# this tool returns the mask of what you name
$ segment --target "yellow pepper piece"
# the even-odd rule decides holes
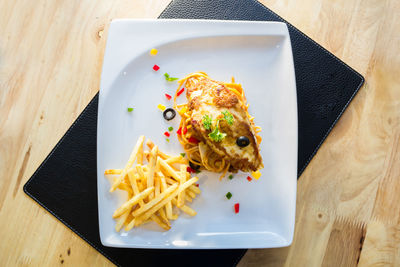
[[[179,112],[180,115],[182,115],[187,111],[187,107],[186,106],[182,108]]]
[[[158,53],[158,50],[154,48],[150,50],[150,54],[154,56],[155,55]]]
[[[158,104],[157,107],[159,110],[164,111],[166,108],[164,105],[160,104]]]
[[[253,172],[251,173],[253,177],[257,180],[261,177],[261,173],[258,169],[256,172]]]

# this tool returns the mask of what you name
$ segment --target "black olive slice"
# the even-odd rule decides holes
[[[176,111],[175,110],[171,108],[167,108],[163,113],[163,116],[165,120],[169,120],[168,121],[173,119],[173,117],[174,119],[176,115]]]
[[[245,147],[249,145],[250,143],[250,141],[248,137],[244,136],[239,136],[241,137],[237,138],[236,143],[239,147]]]
[[[193,162],[189,161],[189,164],[191,168],[195,170],[199,170],[200,169],[200,165],[194,164]]]

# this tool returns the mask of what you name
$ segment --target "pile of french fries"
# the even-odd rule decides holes
[[[171,226],[170,220],[176,220],[179,215],[179,209],[191,216],[195,216],[196,212],[184,203],[191,202],[201,192],[199,188],[194,185],[198,180],[198,177],[191,178],[190,174],[187,170],[188,164],[188,160],[182,156],[170,156],[160,151],[156,145],[149,139],[145,142],[150,151],[144,151],[143,146],[145,140],[145,136],[140,136],[136,144],[124,169],[110,169],[105,171],[105,175],[116,175],[110,190],[111,193],[118,189],[128,192],[128,199],[113,213],[113,218],[117,220],[115,229],[118,233],[124,225],[125,232],[150,221],[155,222],[165,230],[169,230]],[[145,160],[148,164],[143,164]]]

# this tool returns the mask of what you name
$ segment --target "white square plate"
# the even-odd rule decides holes
[[[98,204],[101,243],[106,246],[134,248],[181,248],[200,249],[213,248],[263,248],[287,246],[291,244],[294,230],[297,174],[297,105],[294,69],[289,35],[285,24],[276,22],[219,21],[201,20],[116,20],[111,23],[104,59],[101,81],[98,114],[97,146]],[[126,196],[119,192],[109,193],[110,182],[103,174],[106,168],[123,168],[138,137],[144,135],[152,140],[167,154],[177,154],[184,152],[175,135],[180,119],[178,114],[171,122],[165,121],[156,106],[160,103],[172,108],[172,102],[165,98],[164,93],[174,94],[178,83],[166,81],[163,74],[167,72],[174,77],[182,77],[194,71],[205,71],[212,79],[229,82],[232,76],[243,86],[250,106],[249,111],[255,118],[255,123],[263,128],[261,148],[264,166],[260,180],[247,181],[247,173],[237,173],[232,180],[226,179],[219,181],[219,175],[204,171],[199,174],[201,193],[190,206],[198,212],[194,218],[182,214],[169,231],[162,231],[152,224],[135,229],[128,233],[123,231],[118,233],[114,230],[115,222],[112,218],[113,211],[122,203]],[[174,127],[169,144],[163,134],[169,125]],[[232,209],[235,203],[240,203],[240,212],[236,215]],[[157,48],[159,52],[155,57],[149,54],[150,48]],[[224,196],[229,190],[234,196],[229,200]],[[152,70],[154,63],[161,67],[157,72]],[[127,107],[134,107],[134,112],[127,112]]]

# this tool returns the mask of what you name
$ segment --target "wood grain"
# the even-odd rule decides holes
[[[365,76],[366,84],[355,98],[299,180],[295,236],[292,246],[286,248],[249,250],[242,260],[239,266],[341,266],[400,265],[400,19],[400,1],[396,0],[263,0],[262,2]],[[26,0],[0,0],[0,168],[2,172],[0,182],[0,266],[53,266],[57,265],[80,266],[110,266],[110,262],[23,193],[23,185],[98,90],[102,61],[109,22],[114,18],[156,18],[170,0],[149,1],[143,0],[94,1],[84,0],[34,1]]]

